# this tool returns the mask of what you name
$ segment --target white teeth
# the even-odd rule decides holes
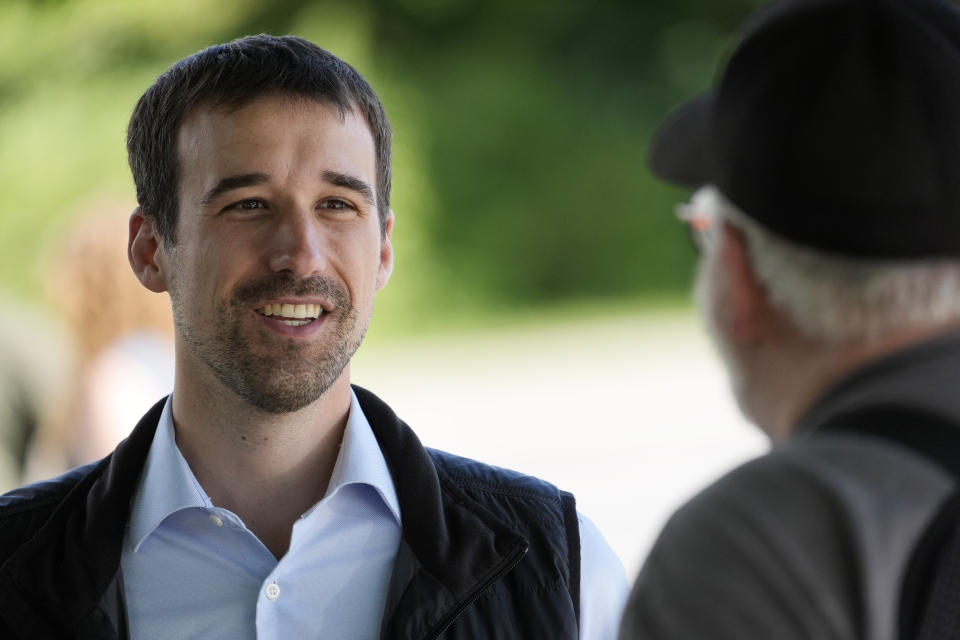
[[[281,323],[292,327],[296,327],[303,326],[313,321],[311,320],[280,320]]]
[[[271,303],[257,310],[260,313],[267,316],[279,316],[285,318],[305,319],[313,320],[320,316],[323,312],[323,308],[317,304],[309,304]]]

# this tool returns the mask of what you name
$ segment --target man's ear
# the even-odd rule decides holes
[[[729,323],[728,329],[733,338],[742,344],[756,344],[762,340],[768,319],[768,313],[771,309],[764,288],[755,275],[745,238],[741,231],[725,221],[722,225],[718,259],[722,262],[728,278],[727,286],[728,304],[727,316]]]
[[[376,283],[376,290],[382,289],[388,282],[392,273],[393,267],[392,231],[395,219],[393,210],[389,209],[381,240],[380,255],[380,260]]]
[[[161,240],[153,218],[145,214],[139,206],[132,213],[129,220],[128,251],[128,260],[137,279],[149,290],[158,293],[166,291],[168,287],[164,262],[164,252],[161,244]]]

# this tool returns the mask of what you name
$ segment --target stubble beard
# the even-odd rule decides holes
[[[218,381],[242,400],[259,410],[271,414],[283,414],[298,411],[320,398],[340,376],[364,338],[368,323],[362,321],[347,292],[330,279],[320,275],[300,280],[286,274],[276,274],[238,286],[228,302],[217,305],[215,326],[209,331],[192,326],[186,317],[183,301],[171,292],[174,320],[178,332],[192,355],[206,366]],[[325,319],[327,336],[323,343],[305,346],[298,340],[267,334],[265,329],[259,331],[241,319],[250,312],[250,301],[286,296],[298,297],[321,296],[332,302],[335,308]]]

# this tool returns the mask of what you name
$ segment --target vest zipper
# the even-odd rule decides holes
[[[518,548],[507,560],[503,567],[490,578],[473,591],[463,604],[449,614],[439,626],[437,631],[433,635],[429,636],[429,640],[437,640],[456,620],[472,603],[476,601],[483,592],[493,584],[498,581],[517,566],[529,550],[529,545],[525,542],[522,547]]]

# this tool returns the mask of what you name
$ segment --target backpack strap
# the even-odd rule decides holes
[[[901,587],[898,622],[901,640],[960,640],[960,488],[955,488],[944,502],[914,548]],[[887,439],[910,449],[938,466],[960,482],[960,424],[953,418],[916,408],[899,405],[880,405],[836,416],[817,431],[859,433]]]
[[[944,416],[931,411],[897,404],[879,404],[867,408],[839,414],[817,428],[817,432],[849,432],[875,436],[898,443],[929,459],[960,481],[960,423],[956,418]]]
[[[960,640],[960,526],[960,491],[954,491],[916,545],[902,583],[899,610],[899,637],[903,640]]]

